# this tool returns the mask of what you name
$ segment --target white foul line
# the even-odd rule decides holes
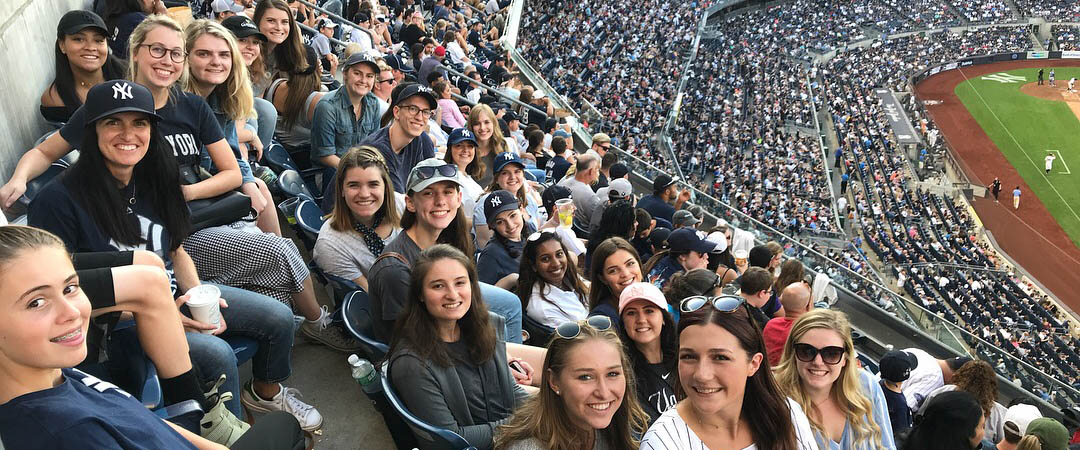
[[[1036,167],[1038,173],[1046,182],[1062,201],[1064,205],[1079,222],[1080,216],[1064,198],[1060,192],[1050,181],[1044,172],[1044,168],[1039,166],[1023,148],[1015,137],[1000,119],[976,88],[974,84],[970,84],[972,89],[984,104],[995,119],[1002,127],[1029,161]],[[958,69],[967,82],[970,80],[963,71],[962,69]]]
[[[1047,151],[1053,153],[1057,153],[1056,159],[1060,159],[1061,163],[1065,170],[1064,172],[1057,172],[1060,174],[1071,174],[1071,171],[1070,171],[1065,163],[1061,153],[1059,150],[1049,150]]]

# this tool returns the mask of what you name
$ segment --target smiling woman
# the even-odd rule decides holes
[[[618,311],[618,303],[620,296],[625,288],[634,283],[642,281],[641,263],[637,253],[633,246],[623,238],[614,237],[601,242],[593,252],[594,263],[589,268],[590,293],[589,298],[590,315],[603,315],[611,318],[618,328],[622,326]]]
[[[106,42],[106,26],[100,17],[90,11],[74,10],[65,14],[58,23],[56,45],[54,50],[56,77],[42,96],[40,112],[47,121],[58,123],[67,122],[84,100],[87,92],[91,87],[105,81],[124,77],[124,67],[121,61],[112,56]]]

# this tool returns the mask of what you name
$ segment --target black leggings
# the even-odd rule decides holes
[[[305,437],[296,419],[289,413],[278,411],[261,416],[255,424],[238,440],[229,448],[232,450],[304,450],[306,446]]]

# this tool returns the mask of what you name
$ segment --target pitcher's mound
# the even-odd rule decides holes
[[[1025,84],[1020,88],[1022,93],[1038,98],[1048,100],[1074,102],[1080,101],[1080,92],[1067,92],[1067,82],[1059,81],[1057,86],[1051,86],[1047,84],[1039,85],[1035,82]],[[1080,91],[1080,83],[1075,87]]]

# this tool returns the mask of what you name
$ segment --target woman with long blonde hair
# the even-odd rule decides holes
[[[509,146],[500,129],[498,119],[489,105],[479,104],[471,109],[466,126],[475,136],[477,141],[477,147],[476,158],[484,163],[485,170],[476,180],[482,187],[491,184],[495,174],[494,168],[495,157],[502,153],[516,150]]]
[[[797,402],[807,414],[817,442],[822,449],[841,450],[894,450],[893,434],[883,391],[872,374],[858,366],[851,334],[851,325],[844,313],[825,309],[815,309],[801,316],[794,324],[786,341],[780,363],[774,370],[777,383],[786,394]]]

